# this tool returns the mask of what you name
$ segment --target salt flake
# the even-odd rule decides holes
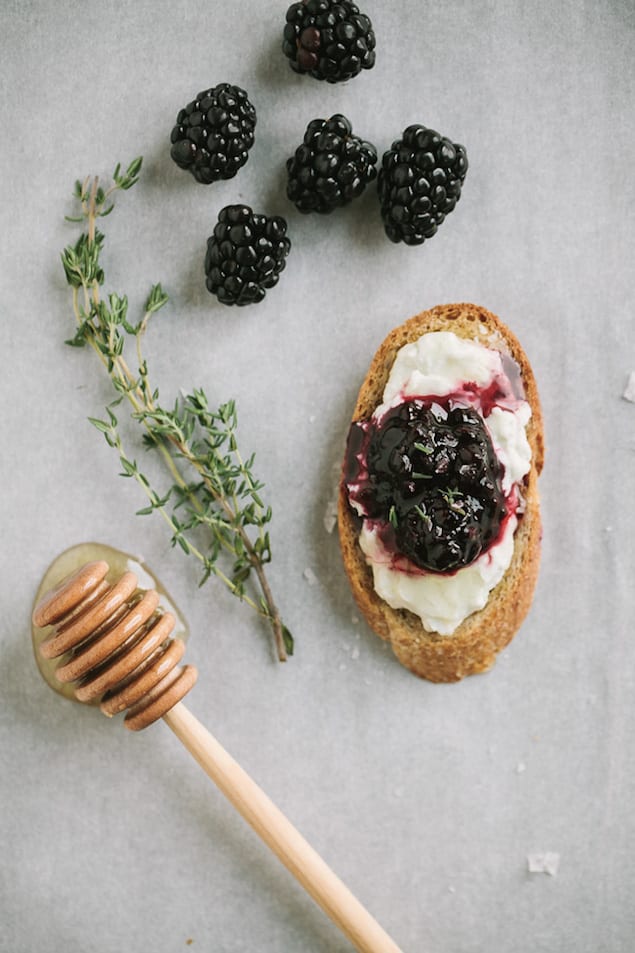
[[[631,372],[628,378],[627,383],[622,395],[625,400],[635,403],[635,371],[631,371]]]
[[[336,498],[332,498],[327,504],[323,518],[323,524],[327,533],[332,534],[337,524],[337,512],[338,506]]]
[[[529,873],[543,873],[555,877],[557,874],[560,862],[560,854],[553,852],[538,852],[527,855],[528,867]]]

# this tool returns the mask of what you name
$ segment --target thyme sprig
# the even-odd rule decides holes
[[[268,526],[273,515],[261,498],[262,485],[253,474],[254,455],[243,460],[238,447],[236,406],[233,399],[212,410],[202,388],[180,395],[169,410],[161,404],[158,390],[151,382],[147,361],[142,354],[142,340],[152,316],[169,301],[160,284],[152,286],[139,321],[134,324],[128,317],[128,298],[114,293],[102,295],[105,277],[101,259],[105,235],[97,229],[97,221],[113,212],[115,192],[129,190],[138,180],[143,160],[139,156],[123,171],[118,163],[108,188],[103,187],[96,176],[76,182],[74,194],[82,213],[67,219],[87,226],[76,242],[66,247],[61,256],[66,279],[72,289],[73,309],[77,324],[75,336],[66,342],[74,347],[91,346],[107,370],[116,396],[106,408],[105,418],[88,418],[119,456],[122,476],[136,480],[148,502],[138,512],[139,516],[158,512],[171,530],[171,542],[202,563],[201,586],[211,575],[219,578],[231,592],[253,608],[270,625],[280,662],[293,653],[293,640],[276,607],[264,568],[272,560]],[[172,482],[165,493],[159,494],[124,448],[117,413],[124,401],[130,405],[132,419],[141,424],[145,448],[154,449],[163,460]],[[127,354],[133,344],[136,369],[132,370]]]

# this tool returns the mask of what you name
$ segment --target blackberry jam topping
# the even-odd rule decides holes
[[[352,425],[347,448],[346,477],[351,501],[359,505],[368,519],[378,523],[381,538],[386,550],[405,556],[419,569],[436,572],[451,572],[473,563],[498,537],[507,508],[502,486],[503,468],[495,453],[482,417],[472,408],[444,406],[435,399],[410,399],[390,410],[379,422],[367,421]]]

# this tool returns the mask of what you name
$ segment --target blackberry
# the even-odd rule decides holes
[[[220,180],[232,178],[247,161],[249,151],[253,144],[256,121],[256,112],[245,91],[237,86],[222,82],[215,87],[200,92],[195,99],[179,111],[171,135],[171,157],[179,167],[190,171],[197,181],[206,184]]]
[[[281,216],[271,217],[254,213],[250,207],[243,205],[230,205],[221,210],[212,236],[208,238],[205,261],[206,287],[224,304],[241,306],[259,302],[265,297],[266,291],[276,285],[285,266],[290,247],[290,240],[286,235],[287,223]]]
[[[294,71],[300,73],[309,73],[312,77],[332,83],[348,80],[358,75],[362,69],[371,69],[375,62],[375,36],[370,19],[359,11],[357,5],[349,0],[305,0],[293,4],[288,8],[283,36],[283,51]]]
[[[395,242],[402,241],[409,245],[417,245],[432,237],[447,216],[455,207],[461,196],[461,190],[468,168],[467,154],[464,146],[454,143],[434,130],[418,125],[411,125],[405,130],[401,139],[393,142],[391,148],[384,154],[378,177],[378,191],[385,231],[389,239]]]
[[[302,145],[297,148],[294,156],[287,160],[287,195],[301,212],[331,213],[336,208],[347,204],[362,193],[366,186],[376,175],[377,152],[374,146],[353,135],[350,121],[344,115],[336,114],[327,120],[315,119],[308,124]]]
[[[482,417],[471,408],[442,406],[439,400],[409,399],[389,411],[378,424],[371,422],[353,425],[347,452],[347,482],[353,486],[352,495],[370,519],[380,521],[384,545],[390,550],[403,555],[421,569],[438,572],[450,572],[472,563],[498,536],[507,508],[502,486],[503,468],[495,453]]]

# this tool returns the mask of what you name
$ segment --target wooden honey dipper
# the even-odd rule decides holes
[[[401,953],[397,945],[254,781],[181,702],[196,682],[197,672],[192,665],[179,665],[186,648],[182,640],[170,637],[176,620],[171,613],[162,611],[157,591],[139,589],[137,575],[127,570],[114,583],[106,580],[110,567],[106,561],[98,560],[87,563],[41,597],[33,610],[32,623],[40,629],[52,628],[39,643],[39,651],[46,660],[62,657],[54,676],[65,685],[73,682],[75,699],[85,703],[99,702],[101,710],[109,717],[128,709],[123,722],[130,730],[140,730],[162,718],[227,798],[360,953]]]

